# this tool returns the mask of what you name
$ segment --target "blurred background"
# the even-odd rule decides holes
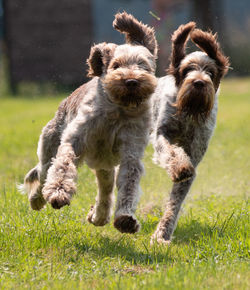
[[[157,75],[162,76],[167,68],[171,45],[170,39],[173,32],[179,25],[192,20],[196,21],[201,29],[210,29],[214,32],[218,32],[218,38],[225,53],[230,56],[232,69],[228,76],[242,76],[250,74],[250,0],[244,0],[161,0],[45,0],[41,1],[27,0],[0,0],[0,82],[5,84],[7,90],[1,90],[1,96],[8,90],[13,95],[17,94],[21,88],[29,83],[29,88],[35,85],[43,93],[48,87],[53,88],[53,92],[71,90],[86,80],[86,61],[92,44],[104,41],[108,42],[123,43],[123,37],[111,27],[116,12],[124,10],[132,14],[143,22],[151,25],[155,28],[159,46],[159,54]]]

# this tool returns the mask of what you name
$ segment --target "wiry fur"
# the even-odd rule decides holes
[[[154,159],[159,165],[165,169],[174,183],[164,214],[158,225],[156,230],[152,237],[152,241],[169,244],[176,224],[181,205],[187,194],[195,178],[195,169],[203,157],[206,151],[216,123],[217,108],[218,104],[217,97],[219,84],[222,77],[227,71],[229,63],[227,58],[224,56],[214,35],[200,30],[192,30],[195,24],[188,24],[180,27],[173,35],[173,51],[169,70],[170,74],[159,79],[157,87],[153,97],[153,109],[154,129],[152,135],[152,142],[155,150]],[[193,41],[206,52],[197,51],[185,56],[185,45],[189,32]],[[178,39],[182,41],[175,41]]]
[[[196,24],[194,22],[190,22],[185,25],[180,25],[178,29],[174,32],[171,39],[172,41],[172,50],[170,60],[170,64],[167,73],[170,74],[174,75],[177,85],[178,85],[180,80],[179,71],[179,67],[182,60],[185,56],[185,52],[186,44],[188,40],[190,32],[195,28]]]
[[[146,25],[142,23],[137,20],[131,15],[130,15],[125,12],[117,14],[113,23],[113,27],[122,33],[124,33],[126,38],[126,42],[133,45],[142,45],[146,47],[155,57],[157,57],[157,53],[158,47],[157,42],[154,35],[155,33],[153,28]]]
[[[217,34],[211,35],[213,34],[209,32],[205,32],[199,29],[195,29],[191,35],[191,38],[194,43],[202,50],[212,59],[215,60],[219,73],[218,77],[219,79],[224,76],[227,72],[229,67],[229,59],[222,52],[219,44],[217,40]]]
[[[65,205],[69,205],[72,197],[76,191],[77,167],[85,161],[91,169],[95,170],[99,190],[96,199],[96,204],[91,209],[86,219],[97,226],[102,226],[109,222],[111,213],[115,175],[115,167],[119,166],[116,178],[118,193],[114,226],[122,232],[134,233],[139,230],[139,224],[134,216],[140,192],[139,183],[143,170],[142,157],[148,141],[151,118],[150,98],[156,86],[156,80],[154,76],[155,66],[155,56],[143,45],[132,45],[130,43],[119,46],[108,43],[102,43],[92,47],[88,61],[89,69],[89,76],[94,78],[79,88],[70,96],[62,102],[54,118],[44,128],[40,137],[38,148],[39,164],[26,175],[24,185],[29,194],[30,206],[36,210],[40,210],[46,202],[51,203],[52,207],[58,209]],[[122,29],[129,30],[132,22],[139,29],[145,30],[145,27],[130,15],[124,14],[122,18],[125,22]],[[134,35],[134,41],[141,44],[141,37],[137,41]],[[155,42],[154,34],[151,35]]]

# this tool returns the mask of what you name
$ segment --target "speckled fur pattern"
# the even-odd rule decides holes
[[[38,146],[39,164],[26,175],[23,187],[28,193],[32,209],[39,210],[48,202],[56,209],[69,205],[72,197],[76,193],[77,167],[84,162],[95,171],[98,187],[98,192],[95,205],[91,207],[87,220],[96,226],[102,226],[110,221],[115,180],[118,191],[114,225],[119,231],[127,233],[134,233],[138,231],[140,226],[135,216],[136,207],[140,196],[140,188],[139,184],[143,171],[142,157],[149,138],[149,130],[151,126],[151,96],[156,86],[157,82],[154,75],[157,46],[153,29],[139,22],[131,15],[125,12],[116,14],[114,28],[127,35],[127,43],[119,46],[109,43],[101,43],[92,47],[88,61],[90,81],[79,88],[70,96],[62,102],[55,116],[43,129]]]
[[[151,243],[157,242],[169,245],[174,231],[181,206],[195,178],[195,169],[204,156],[215,127],[218,104],[218,99],[217,101],[219,82],[228,69],[229,63],[228,59],[223,55],[214,34],[195,29],[195,23],[191,22],[178,28],[173,35],[172,40],[172,53],[170,66],[168,70],[168,75],[159,79],[157,87],[153,97],[153,131],[151,137],[155,152],[154,155],[154,161],[166,170],[173,182],[173,186],[163,216],[158,225],[156,230],[152,236]],[[189,35],[194,43],[204,51],[197,51],[187,55],[185,53],[185,46],[188,39]]]

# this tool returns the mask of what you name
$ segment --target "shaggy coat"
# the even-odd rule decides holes
[[[152,142],[155,150],[154,159],[159,165],[165,169],[174,183],[166,207],[164,214],[158,225],[156,230],[152,237],[152,242],[169,243],[177,222],[177,218],[181,205],[187,194],[195,177],[195,169],[203,157],[206,151],[216,123],[218,89],[221,79],[226,73],[228,69],[229,63],[228,59],[224,56],[216,39],[216,36],[211,33],[195,29],[195,23],[191,22],[185,25],[181,25],[174,33],[172,37],[172,49],[171,62],[168,71],[168,75],[159,79],[157,87],[153,97],[153,111],[154,127],[152,135]],[[198,51],[186,55],[185,48],[189,35],[194,43],[204,51]]]
[[[102,43],[92,47],[88,61],[89,69],[88,75],[93,79],[79,88],[72,95],[62,102],[55,116],[44,128],[40,137],[38,148],[39,163],[26,175],[23,188],[28,192],[31,207],[36,210],[40,210],[48,201],[55,210],[70,204],[70,200],[76,191],[77,167],[84,162],[95,171],[98,185],[98,192],[95,205],[91,209],[87,218],[89,222],[97,226],[102,226],[109,222],[111,213],[115,176],[115,167],[117,167],[116,183],[118,191],[114,225],[121,232],[133,233],[139,231],[139,224],[134,215],[140,192],[139,184],[143,169],[142,159],[148,140],[151,123],[151,107],[150,98],[156,86],[156,79],[154,75],[157,52],[157,46],[153,29],[136,20],[133,16],[124,12],[116,15],[113,26],[122,33],[126,35],[127,44],[118,46],[110,43]]]

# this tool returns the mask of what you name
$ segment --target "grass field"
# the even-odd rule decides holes
[[[48,97],[35,97],[1,98],[0,113],[0,247],[0,288],[67,289],[196,289],[250,289],[249,246],[249,232],[250,142],[250,79],[226,79],[223,84],[221,90],[217,128],[205,158],[198,168],[198,176],[187,199],[170,247],[156,246],[150,247],[149,241],[163,211],[164,205],[171,187],[171,183],[166,173],[151,162],[152,148],[148,146],[145,156],[146,175],[142,181],[143,194],[137,212],[142,227],[140,232],[133,236],[119,233],[111,224],[101,228],[96,228],[85,221],[86,214],[93,203],[97,189],[93,175],[85,165],[79,169],[78,194],[74,198],[70,207],[55,211],[49,206],[39,212],[32,211],[29,207],[27,197],[18,193],[16,189],[16,183],[20,183],[28,170],[36,164],[36,146],[41,129],[53,115],[61,99],[66,96]]]

